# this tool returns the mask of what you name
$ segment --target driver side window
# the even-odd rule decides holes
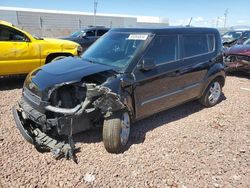
[[[178,59],[178,36],[176,35],[171,35],[167,36],[156,36],[156,37],[152,43],[150,44],[149,49],[144,56],[145,58],[154,59],[156,65],[158,65],[168,63],[174,61]]]
[[[27,38],[25,34],[23,34],[23,33],[11,28],[3,26],[0,26],[0,41],[18,41],[22,42],[27,41],[28,38]]]

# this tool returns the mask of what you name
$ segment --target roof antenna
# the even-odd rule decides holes
[[[188,23],[187,27],[191,27],[191,23],[193,19],[193,17],[191,17],[189,21],[189,25]]]

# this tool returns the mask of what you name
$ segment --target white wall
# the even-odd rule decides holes
[[[90,25],[94,25],[94,16],[89,13],[84,14],[82,13],[76,13],[72,12],[72,14],[69,12],[64,13],[55,11],[55,13],[52,12],[39,10],[40,11],[16,10],[1,10],[0,6],[0,20],[8,21],[16,25],[20,28],[25,30],[33,34],[41,36],[52,37],[66,36],[75,31]],[[106,15],[96,15],[96,25],[99,25],[113,28],[122,27],[163,27],[168,25],[168,23],[157,23],[137,22],[137,17],[128,16],[128,17],[124,16]]]

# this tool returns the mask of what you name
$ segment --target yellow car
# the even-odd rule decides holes
[[[82,50],[80,45],[74,42],[69,41],[65,40],[45,38],[41,38],[35,37],[24,31],[14,26],[10,23],[0,20],[0,76],[6,75],[21,74],[29,73],[29,72],[38,67],[55,60],[68,56],[76,56],[81,54]]]

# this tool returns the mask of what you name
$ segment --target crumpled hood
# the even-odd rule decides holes
[[[235,55],[246,55],[250,56],[250,45],[235,45],[233,46],[229,49],[228,50],[226,53],[226,55],[234,54]]]
[[[230,37],[223,37],[222,39],[222,43],[226,42],[230,42],[229,43],[237,40],[238,39],[234,39]]]
[[[96,73],[105,71],[112,70],[112,67],[107,66],[99,64],[90,63],[79,58],[68,57],[46,65],[41,67],[38,69],[32,72],[29,76],[31,76],[33,81],[39,89],[41,91],[42,91],[53,86],[58,84],[74,82],[81,81],[82,78]]]

